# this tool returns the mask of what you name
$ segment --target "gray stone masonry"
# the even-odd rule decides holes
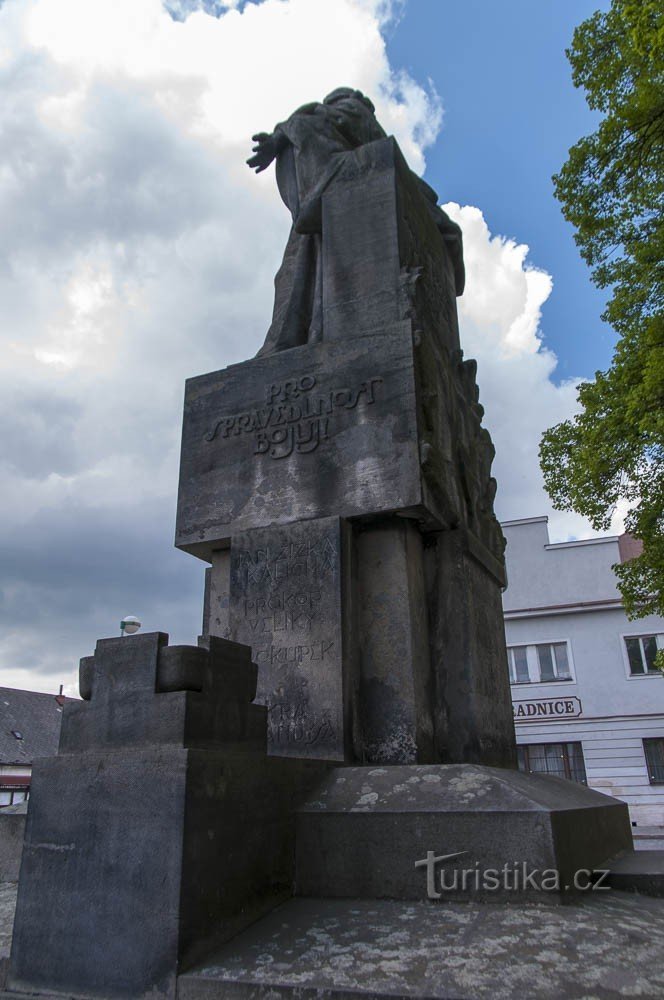
[[[58,757],[37,760],[33,773],[10,965],[9,988],[20,991],[48,991],[104,997],[175,997],[176,976],[214,940],[224,940],[293,892],[294,807],[325,771],[322,763],[266,757],[266,708],[254,705],[257,671],[247,647],[213,638],[208,649],[168,646],[166,634],[147,634],[98,641],[95,656],[81,660],[80,684],[84,702],[66,702]]]
[[[438,894],[429,898],[503,900],[542,899],[537,876],[534,884],[524,878],[524,865],[529,872],[558,871],[560,891],[544,893],[549,899],[564,898],[576,871],[606,867],[609,860],[633,849],[627,804],[567,780],[475,765],[424,765],[334,769],[298,811],[296,893],[312,897],[419,900],[427,899],[430,884]],[[501,876],[485,884],[484,871],[501,872],[507,866],[507,886]],[[440,891],[441,872],[447,887]]]

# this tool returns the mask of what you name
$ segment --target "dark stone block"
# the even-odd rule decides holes
[[[454,267],[445,242],[437,228],[422,192],[421,184],[409,169],[393,137],[363,145],[348,155],[322,198],[323,340],[353,339],[361,332],[379,328],[386,329],[407,317],[417,316],[419,326],[427,329],[445,351],[459,350]]]
[[[297,348],[187,381],[185,399],[176,538],[176,546],[210,560],[214,549],[225,547],[233,534],[249,529],[330,516],[356,516],[417,506],[421,500],[410,322],[372,336]]]
[[[18,990],[50,989],[91,995],[139,997],[154,989],[158,995],[173,996],[178,950],[178,889],[182,844],[183,811],[188,751],[161,748],[152,750],[60,757],[36,762],[32,776],[32,790],[19,887],[9,980],[10,988]]]
[[[343,760],[349,751],[343,716],[348,716],[352,666],[351,631],[345,611],[349,569],[348,529],[337,517],[249,531],[235,535],[231,549],[230,630],[233,639],[249,645],[259,670],[258,701],[268,709],[268,743],[271,753]]]
[[[359,526],[356,535],[358,642],[359,651],[361,748],[358,757],[365,762],[394,763],[434,762],[434,743],[432,703],[432,673],[430,661],[426,592],[423,567],[423,539],[415,524],[403,518],[394,518]]]
[[[256,691],[256,670],[249,647],[212,637],[209,649],[167,646],[167,636],[155,633],[98,642],[95,657],[83,660],[82,678],[90,693],[88,702],[67,702],[58,757],[35,761],[19,887],[9,978],[10,989],[105,997],[175,997],[177,974],[209,944],[223,941],[290,895],[294,874],[294,809],[327,769],[324,763],[266,757],[266,710],[250,703]]]
[[[65,702],[60,739],[60,753],[73,753],[93,749],[166,745],[186,747],[241,744],[245,748],[263,749],[265,745],[265,708],[251,704],[256,694],[257,668],[251,661],[251,648],[214,637],[209,643],[209,649],[183,646],[168,647],[168,636],[162,633],[145,633],[140,635],[99,640],[94,657],[82,658],[80,670],[80,685],[88,700]]]
[[[322,765],[257,756],[164,747],[62,756],[36,762],[20,880],[9,980],[12,990],[47,990],[104,997],[175,996],[176,975],[209,944],[223,940],[290,895],[293,873],[294,808],[314,779],[320,779]]]
[[[499,870],[527,864],[529,871],[559,870],[561,894],[579,869],[602,868],[608,860],[633,847],[627,805],[573,782],[553,777],[471,765],[402,766],[335,769],[299,811],[297,835],[297,891],[299,895],[325,897],[427,899],[426,855],[462,854],[445,862],[446,882],[451,886],[454,870]],[[523,893],[542,899],[542,893],[525,884],[512,891],[478,889],[471,878],[465,890],[444,892],[444,898],[510,899]]]
[[[515,737],[500,590],[491,571],[470,549],[464,530],[457,530],[433,534],[425,551],[425,559],[429,604],[429,633],[433,674],[432,683],[435,738],[435,759],[447,763],[474,763],[502,767],[516,767]]]
[[[626,853],[610,865],[611,871],[608,881],[612,889],[660,898],[664,898],[664,851],[660,850],[642,849]]]

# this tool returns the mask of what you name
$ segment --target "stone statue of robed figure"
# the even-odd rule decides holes
[[[260,173],[276,159],[276,178],[281,197],[291,213],[293,222],[282,264],[275,278],[275,298],[272,322],[259,356],[323,339],[321,244],[322,218],[321,197],[343,165],[349,151],[387,137],[376,117],[373,103],[358,90],[342,87],[331,92],[323,101],[303,105],[271,132],[254,135],[254,155],[246,162]],[[436,192],[417,176],[413,175],[426,202],[427,207],[453,258],[457,296],[463,293],[464,275],[461,230],[438,205]]]

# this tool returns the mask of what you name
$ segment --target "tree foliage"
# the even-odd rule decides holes
[[[613,0],[608,11],[596,13],[576,28],[568,55],[575,85],[584,88],[588,105],[602,115],[597,130],[574,145],[554,183],[565,217],[576,227],[575,239],[597,285],[612,291],[604,316],[619,336],[611,366],[579,389],[580,414],[546,431],[539,454],[546,485],[556,507],[587,515],[596,529],[607,530],[617,503],[627,505],[626,528],[643,543],[642,555],[615,568],[628,615],[664,614],[664,35],[664,7],[659,0]]]

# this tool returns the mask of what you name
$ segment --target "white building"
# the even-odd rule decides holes
[[[508,585],[503,597],[508,655],[520,766],[525,770],[546,771],[579,781],[628,802],[632,821],[640,825],[664,825],[664,676],[651,668],[657,648],[664,648],[664,619],[653,616],[629,622],[624,612],[612,566],[634,555],[634,541],[629,535],[550,544],[546,516],[504,522]]]

